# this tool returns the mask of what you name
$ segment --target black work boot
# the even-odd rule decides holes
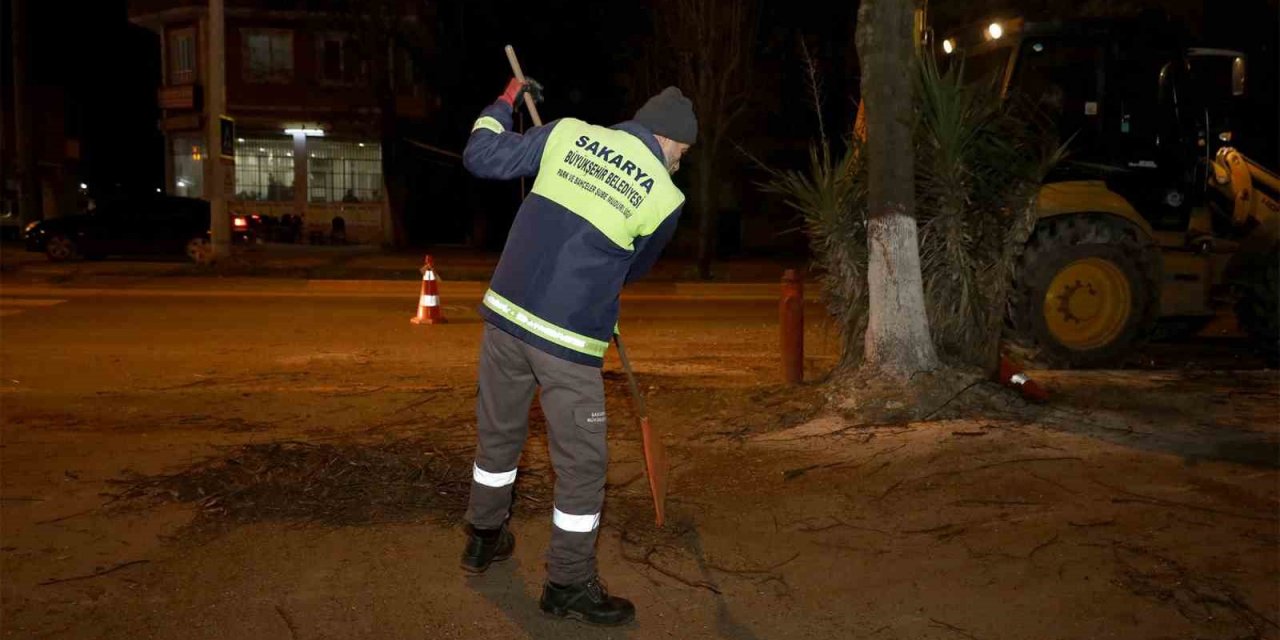
[[[558,585],[549,582],[545,584],[540,603],[543,612],[557,617],[574,619],[596,625],[610,626],[626,624],[635,618],[635,606],[627,599],[609,595],[597,576],[583,582],[569,585]]]
[[[475,574],[483,573],[494,561],[500,561],[510,558],[514,550],[515,540],[505,523],[497,529],[478,529],[473,526],[469,526],[469,535],[467,543],[461,558],[461,568],[466,571]]]

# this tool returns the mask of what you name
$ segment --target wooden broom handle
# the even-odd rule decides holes
[[[505,51],[515,77],[522,85],[525,84],[526,80],[513,47],[507,44]],[[526,90],[523,95],[525,105],[532,119],[535,126],[541,126],[542,122],[532,95]]]

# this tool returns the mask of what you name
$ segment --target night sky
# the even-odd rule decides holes
[[[95,0],[82,2],[28,2],[26,6],[34,28],[29,39],[33,64],[31,84],[62,87],[67,97],[67,134],[81,139],[81,179],[90,183],[93,192],[106,195],[117,188],[126,191],[152,191],[163,183],[163,140],[156,125],[160,114],[154,97],[160,74],[158,37],[127,22],[126,0]]]
[[[635,94],[631,79],[643,51],[662,56],[664,40],[652,34],[648,3],[585,3],[568,0],[550,0],[534,4],[509,0],[470,0],[436,3],[439,19],[432,36],[438,44],[430,57],[439,63],[424,71],[430,89],[440,94],[442,111],[428,126],[426,136],[441,147],[460,150],[475,114],[501,91],[510,72],[501,49],[505,43],[515,44],[528,73],[547,86],[547,101],[541,109],[547,119],[568,115],[608,124],[628,117],[647,96]],[[94,0],[90,2],[29,2],[36,67],[31,82],[65,87],[69,100],[68,130],[82,139],[83,177],[96,189],[150,190],[162,182],[162,140],[156,126],[155,90],[160,74],[158,39],[146,30],[128,24],[126,0]],[[850,123],[858,79],[853,34],[856,4],[766,0],[761,2],[753,105],[736,136],[743,146],[766,155],[803,149],[816,130],[798,55],[801,37],[811,46],[822,73],[828,122]],[[1163,4],[1209,44],[1247,49],[1250,54],[1257,115],[1263,114],[1256,126],[1262,139],[1253,152],[1277,164],[1277,123],[1266,114],[1276,114],[1276,39],[1280,26],[1275,0],[1236,0],[1218,3],[1187,0]],[[1041,0],[934,3],[934,24],[958,23],[1019,8],[1029,16],[1053,16],[1083,4]],[[828,126],[838,133],[848,126]]]

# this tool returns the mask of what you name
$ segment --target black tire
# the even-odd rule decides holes
[[[1258,344],[1270,360],[1275,360],[1280,352],[1280,271],[1280,246],[1272,248],[1266,256],[1261,256],[1247,273],[1242,274],[1236,285],[1239,295],[1235,307],[1235,311],[1238,323]]]
[[[193,237],[187,241],[184,246],[184,253],[188,260],[197,264],[208,264],[211,259],[211,245],[209,241],[204,235]]]
[[[57,262],[61,262],[74,260],[80,257],[79,250],[73,239],[61,234],[56,234],[51,236],[46,240],[45,247],[45,252],[50,261]]]
[[[1147,235],[1134,225],[1117,217],[1104,214],[1075,214],[1041,221],[1030,237],[1016,267],[1009,312],[1012,341],[1019,347],[1019,351],[1038,365],[1062,368],[1080,368],[1103,367],[1118,364],[1137,346],[1148,338],[1159,314],[1161,268],[1158,249]],[[1102,260],[1116,268],[1128,285],[1129,297],[1128,314],[1104,343],[1083,348],[1066,344],[1053,334],[1046,319],[1046,298],[1054,278],[1067,266],[1085,259]]]
[[[1152,341],[1182,341],[1194,338],[1214,320],[1215,316],[1173,316],[1159,319],[1153,328],[1151,335]]]

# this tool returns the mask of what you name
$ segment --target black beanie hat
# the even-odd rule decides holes
[[[651,98],[636,112],[634,120],[646,126],[654,133],[675,141],[691,145],[696,142],[698,126],[696,117],[690,100],[682,94],[678,88],[671,86]]]

